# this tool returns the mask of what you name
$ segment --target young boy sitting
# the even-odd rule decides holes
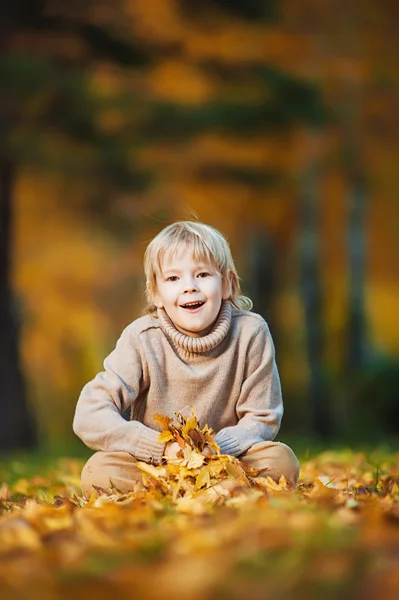
[[[278,432],[283,412],[282,396],[273,343],[267,324],[261,316],[251,312],[252,302],[240,294],[239,280],[227,241],[216,229],[204,224],[186,221],[172,224],[160,232],[147,247],[144,260],[148,300],[147,315],[136,320],[126,327],[112,352],[104,361],[104,370],[83,388],[77,404],[73,425],[74,430],[87,446],[97,451],[88,461],[82,470],[82,490],[88,498],[96,487],[109,488],[111,484],[122,492],[130,491],[137,481],[141,481],[141,472],[136,464],[137,460],[158,464],[163,460],[175,458],[180,449],[176,442],[159,442],[159,428],[153,415],[164,414],[174,418],[176,412],[190,416],[193,408],[201,427],[207,424],[216,432],[215,439],[222,453],[238,457],[265,476],[278,480],[282,474],[291,486],[296,486],[300,466],[295,455],[287,445],[272,441]],[[127,422],[121,414],[131,408],[131,419]]]

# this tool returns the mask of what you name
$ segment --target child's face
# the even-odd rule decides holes
[[[165,260],[161,265],[161,275],[156,275],[157,289],[154,295],[154,302],[159,309],[163,307],[177,329],[186,334],[195,337],[206,335],[212,327],[216,320],[221,307],[222,300],[228,298],[230,294],[230,282],[224,282],[220,275],[209,264],[195,261],[191,248],[184,245],[179,253],[170,260]]]

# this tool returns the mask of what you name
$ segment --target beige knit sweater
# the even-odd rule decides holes
[[[256,443],[274,438],[279,428],[283,412],[280,382],[274,356],[274,346],[266,322],[256,313],[232,309],[228,302],[224,302],[215,326],[207,336],[198,338],[187,336],[178,331],[163,310],[159,310],[157,317],[145,316],[136,320],[124,330],[115,348],[104,362],[104,370],[83,388],[77,404],[73,425],[74,432],[92,449],[107,451],[126,451],[143,461],[160,463],[166,444],[158,442],[159,429],[153,414],[166,414],[172,417],[178,412],[190,417],[193,408],[201,426],[208,424],[217,432],[216,439],[223,453],[239,456]],[[131,420],[126,422],[121,413],[131,407]]]

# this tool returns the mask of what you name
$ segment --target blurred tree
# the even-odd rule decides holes
[[[12,201],[14,174],[14,165],[5,148],[3,140],[7,138],[13,125],[13,117],[11,105],[7,111],[1,105],[0,120],[0,138],[2,142],[0,150],[0,378],[2,382],[1,407],[3,417],[0,426],[0,450],[11,449],[15,447],[31,446],[35,442],[34,427],[26,402],[23,380],[20,366],[17,323],[17,317],[12,296],[10,272]],[[1,5],[0,20],[0,52],[2,57],[6,54],[10,34],[12,34],[17,3],[6,2]]]
[[[0,422],[0,450],[28,447],[35,443],[35,427],[26,400],[19,356],[18,333],[18,317],[12,292],[11,277],[13,190],[15,179],[22,164],[29,164],[50,169],[65,167],[75,169],[75,175],[81,175],[83,153],[77,152],[76,141],[86,147],[89,158],[83,168],[93,176],[118,181],[118,185],[127,185],[139,187],[143,184],[143,174],[136,171],[129,162],[127,153],[131,151],[131,140],[108,132],[101,127],[101,113],[109,108],[93,90],[89,67],[101,60],[124,66],[142,66],[149,60],[144,44],[138,47],[132,38],[123,36],[123,27],[116,28],[112,21],[92,20],[100,3],[87,2],[83,7],[73,3],[63,8],[57,1],[33,0],[5,0],[1,3],[0,22],[0,69],[1,87],[0,110],[1,125],[0,160],[0,377],[2,384],[0,407],[3,417]],[[57,143],[66,146],[65,152],[57,153]],[[108,13],[107,19],[118,10],[115,3]]]
[[[347,349],[346,370],[352,375],[363,368],[366,361],[367,339],[367,331],[365,311],[365,276],[366,254],[366,236],[365,229],[368,194],[366,174],[362,162],[362,155],[359,130],[356,124],[359,119],[356,98],[347,100],[346,108],[348,115],[344,128],[343,141],[344,145],[345,169],[347,173],[349,187],[348,210],[348,234],[347,239],[349,270],[349,292]]]
[[[276,288],[276,251],[268,235],[261,227],[259,231],[253,229],[249,232],[245,232],[244,235],[247,240],[246,274],[246,289],[249,296],[253,302],[253,311],[267,315],[268,324],[272,332],[277,332],[277,328],[273,320],[273,302],[275,298]]]
[[[365,304],[366,234],[365,230],[369,191],[363,149],[364,144],[362,130],[363,84],[361,74],[352,68],[352,72],[345,74],[342,79],[342,92],[341,105],[337,110],[340,121],[342,142],[342,167],[348,182],[348,211],[347,244],[349,272],[349,301],[348,310],[346,372],[351,376],[361,371],[365,365],[367,345],[367,330]],[[356,15],[347,7],[341,13],[342,26],[340,40],[348,55],[356,58],[359,42],[353,28]]]
[[[24,384],[20,364],[18,337],[18,316],[12,294],[10,271],[11,202],[13,177],[12,164],[11,165],[4,156],[0,158],[0,377],[2,384],[1,404],[2,416],[0,428],[0,450],[7,450],[17,447],[28,447],[33,445],[35,441],[35,429],[30,412],[26,403]]]
[[[319,190],[322,174],[322,170],[317,157],[313,157],[302,176],[302,180],[299,184],[300,204],[299,255],[300,281],[300,291],[304,308],[305,330],[305,341],[309,370],[309,401],[310,431],[325,438],[331,436],[333,430],[331,400],[325,373],[325,330],[322,317],[323,309],[323,298],[320,273],[321,268],[320,261],[320,199]]]

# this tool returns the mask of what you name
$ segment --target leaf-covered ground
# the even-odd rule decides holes
[[[13,460],[0,470],[0,600],[31,598],[46,600],[173,598],[196,600],[248,598],[255,599],[312,598],[399,598],[399,454],[375,453],[371,456],[347,451],[325,452],[310,460],[302,460],[299,486],[294,490],[288,489],[282,479],[279,484],[243,470],[239,462],[216,454],[206,458],[199,452],[201,443],[195,435],[195,444],[183,439],[181,458],[152,472],[144,467],[144,487],[124,496],[111,489],[86,501],[82,498],[79,477],[83,461],[63,459],[27,478],[24,474],[29,466]]]

